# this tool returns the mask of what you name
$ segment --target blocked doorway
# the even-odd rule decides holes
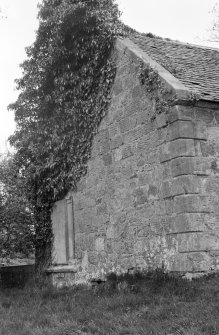
[[[52,212],[52,226],[54,238],[53,244],[52,257],[52,263],[55,265],[61,265],[68,264],[75,256],[75,236],[74,217],[73,202],[73,198],[69,196],[69,198],[58,201],[55,203]]]

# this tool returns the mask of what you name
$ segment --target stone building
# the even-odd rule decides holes
[[[77,185],[77,192],[69,192],[66,198],[54,204],[52,218],[54,235],[53,266],[48,270],[56,285],[68,284],[85,281],[94,278],[103,278],[107,272],[126,272],[130,269],[141,269],[163,267],[168,271],[193,272],[206,272],[219,269],[219,50],[196,46],[142,35],[134,35],[131,39],[118,39],[115,48],[117,55],[117,73],[112,89],[112,97],[108,112],[102,121],[93,142],[92,151],[87,173]]]

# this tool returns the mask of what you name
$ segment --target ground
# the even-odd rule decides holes
[[[118,335],[126,335],[130,334],[137,335],[153,335],[157,334],[166,335],[186,335],[219,334],[219,276],[215,275],[190,281],[175,278],[164,275],[160,271],[144,275],[120,277],[111,276],[106,284],[96,284],[91,288],[81,287],[57,290],[47,286],[40,288],[30,285],[23,289],[1,289],[0,294],[0,335],[60,335],[87,334],[103,335],[107,334]]]

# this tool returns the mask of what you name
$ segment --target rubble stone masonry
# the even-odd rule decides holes
[[[163,266],[169,271],[196,272],[219,269],[219,110],[202,107],[174,106],[169,113],[155,115],[154,102],[150,98],[145,88],[140,83],[138,78],[139,60],[126,50],[120,50],[117,73],[112,92],[112,98],[108,113],[103,119],[93,142],[91,157],[88,163],[88,171],[78,184],[76,193],[73,192],[75,232],[75,258],[80,265],[74,279],[102,278],[108,272],[125,272],[133,268],[154,268]]]

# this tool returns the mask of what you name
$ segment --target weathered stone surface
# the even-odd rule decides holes
[[[114,149],[120,147],[123,143],[122,137],[120,136],[118,136],[116,137],[110,141],[110,149]]]
[[[176,254],[175,259],[172,265],[172,269],[173,271],[186,272],[195,272],[204,271],[217,270],[219,266],[215,266],[215,263],[213,259],[208,253],[204,252],[195,252],[193,253],[182,253]]]
[[[164,199],[170,197],[186,194],[196,194],[200,193],[201,189],[201,180],[198,176],[194,175],[183,175],[176,177],[168,181],[163,182],[161,192],[162,192],[162,196]]]
[[[95,242],[95,247],[96,251],[104,251],[105,247],[104,248],[105,242],[103,237],[98,237]]]
[[[144,86],[140,85],[138,77],[139,59],[125,49],[121,49],[118,56],[119,68],[115,80],[111,102],[106,116],[101,122],[98,133],[94,136],[91,157],[88,161],[87,173],[78,184],[77,191],[73,193],[74,219],[74,234],[75,246],[74,255],[80,265],[73,281],[82,282],[94,277],[103,278],[106,273],[113,272],[122,273],[133,267],[139,267],[140,269],[160,267],[164,265],[166,269],[176,271],[207,271],[211,269],[219,269],[219,136],[219,115],[216,111],[190,106],[173,106],[168,114],[157,114],[154,101]],[[69,281],[64,279],[53,279],[56,283]],[[64,225],[64,214],[61,222],[56,224]]]
[[[166,127],[167,123],[167,115],[165,114],[158,114],[156,117],[156,124],[158,129],[161,128]]]
[[[176,177],[177,176],[190,174],[199,175],[203,175],[208,176],[211,172],[211,163],[208,158],[208,160],[204,159],[201,157],[181,157],[173,159],[170,163],[170,169],[172,177]]]
[[[194,139],[200,139],[205,140],[207,139],[206,128],[207,127],[202,124],[198,124],[191,121],[180,121],[182,120],[171,123],[168,129],[168,138],[170,141],[181,138]]]
[[[160,151],[160,161],[161,163],[167,161],[168,161],[174,158],[187,156],[191,157],[196,155],[195,151],[194,140],[192,139],[177,139],[175,140],[167,143],[161,146]]]
[[[194,120],[195,118],[195,109],[191,107],[185,106],[175,105],[177,106],[172,107],[170,112],[168,116],[168,122],[171,123],[172,123],[178,120],[186,120],[184,121],[190,120]]]
[[[195,232],[211,231],[219,228],[218,223],[218,218],[213,215],[206,213],[184,213],[180,214],[175,214],[167,218],[167,232],[171,234]]]
[[[181,195],[183,196],[178,196],[174,199],[173,204],[173,211],[176,213],[207,213],[214,212],[214,206],[213,208],[214,203],[214,199],[209,195]]]
[[[212,250],[219,250],[219,231],[217,232],[215,231],[210,233],[206,232],[195,232],[197,233],[192,232],[188,234],[189,233],[182,233],[178,235],[178,248],[179,252],[195,252],[199,251],[206,252]]]
[[[137,124],[137,117],[135,116],[131,117],[128,117],[121,119],[119,124],[121,133],[123,133],[135,128]]]

